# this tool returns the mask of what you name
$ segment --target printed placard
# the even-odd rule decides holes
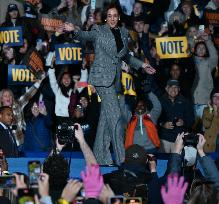
[[[5,44],[11,46],[19,46],[23,45],[22,29],[23,28],[19,26],[17,27],[0,27],[0,45]]]
[[[168,37],[156,38],[156,45],[157,53],[161,59],[170,58],[184,58],[189,56],[187,52],[188,48],[188,44],[187,39],[184,35],[183,37]]]
[[[44,28],[44,30],[54,32],[56,32],[61,25],[63,25],[63,23],[64,23],[62,19],[51,17],[47,15],[42,15],[41,19],[40,20],[40,21]]]
[[[154,0],[138,0],[141,2],[150,3],[154,3]]]
[[[25,56],[23,62],[31,71],[34,74],[37,79],[41,79],[45,76],[44,67],[43,59],[41,55],[39,53],[35,48],[33,48],[28,51],[28,52]]]
[[[208,23],[214,25],[219,25],[219,12],[217,11],[210,10],[206,10],[205,15],[205,17]]]
[[[25,86],[29,86],[33,84],[36,80],[35,76],[34,76],[28,68],[24,65],[8,65],[8,84],[11,85]]]
[[[82,62],[83,58],[83,54],[81,46],[79,43],[73,43],[71,44],[59,44],[55,45],[56,63],[57,64],[77,64]]]
[[[134,86],[133,77],[129,74],[125,72],[122,72],[122,85],[124,89],[124,93],[125,95],[129,95],[136,96],[136,94]]]

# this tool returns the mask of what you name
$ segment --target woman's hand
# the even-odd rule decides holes
[[[142,67],[146,73],[151,75],[156,73],[156,71],[151,65],[147,63],[143,63]]]

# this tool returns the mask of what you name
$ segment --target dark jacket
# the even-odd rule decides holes
[[[6,128],[8,127],[3,127],[1,123],[0,125],[0,145],[3,150],[3,153],[4,151],[6,157],[17,157],[18,155],[18,151],[16,141],[12,132],[8,129]],[[9,136],[9,131],[11,132]]]
[[[162,127],[161,126],[160,134],[160,138],[166,140],[170,142],[175,142],[178,133],[180,133],[184,131],[188,131],[188,130],[192,125],[194,121],[194,113],[193,108],[189,101],[184,97],[182,95],[178,95],[173,103],[170,99],[169,99],[167,94],[166,94],[161,98],[162,112],[160,120],[160,123],[163,124],[166,122],[173,122],[174,120],[181,119],[184,121],[184,126],[180,127],[175,126],[174,129],[166,129]]]

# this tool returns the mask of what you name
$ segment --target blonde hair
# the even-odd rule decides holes
[[[0,107],[3,106],[2,101],[2,97],[5,92],[8,92],[12,97],[12,105],[14,102],[14,95],[12,91],[10,90],[12,89],[2,89],[0,92]]]

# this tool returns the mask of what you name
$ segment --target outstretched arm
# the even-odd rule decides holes
[[[94,155],[92,151],[86,142],[84,136],[83,131],[80,125],[80,124],[75,123],[77,124],[74,124],[78,126],[78,129],[75,130],[75,136],[78,141],[83,154],[86,162],[86,165],[91,165],[98,164]]]

